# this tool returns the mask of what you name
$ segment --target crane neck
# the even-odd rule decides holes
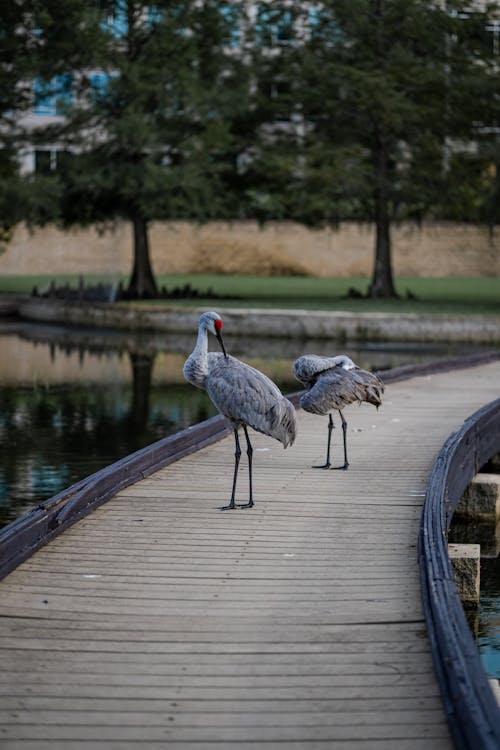
[[[199,326],[198,331],[197,340],[193,352],[191,356],[195,356],[199,360],[206,360],[208,353],[208,333],[207,329],[203,326]]]
[[[198,387],[203,387],[208,371],[208,330],[203,326],[199,326],[197,340],[194,348],[191,354],[186,361],[184,368],[184,375],[189,382]]]

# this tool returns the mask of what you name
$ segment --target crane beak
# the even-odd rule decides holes
[[[224,345],[222,337],[220,330],[216,329],[216,336],[225,358],[227,359],[227,354]]]

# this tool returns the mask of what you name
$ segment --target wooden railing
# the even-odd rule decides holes
[[[455,583],[447,548],[447,536],[453,513],[465,489],[474,475],[500,448],[500,398],[469,417],[460,428],[447,439],[433,466],[424,503],[419,539],[419,562],[424,610],[434,663],[450,728],[456,748],[460,750],[498,750],[500,746],[500,711],[479,658],[478,651],[467,622]]]

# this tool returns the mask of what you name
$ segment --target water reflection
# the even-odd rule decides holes
[[[47,345],[53,361],[57,352],[64,352],[69,355],[77,351],[82,363],[88,354],[105,356],[110,354],[131,352],[154,355],[158,354],[179,355],[179,362],[191,351],[195,342],[195,335],[167,333],[86,329],[34,324],[4,324],[3,330],[8,329],[20,339],[28,342],[30,346]],[[449,344],[378,342],[354,342],[342,344],[341,350],[347,352],[362,367],[376,369],[387,369],[400,365],[490,350],[491,347],[455,343]],[[285,379],[290,379],[290,361],[307,352],[328,355],[339,353],[339,345],[333,336],[331,341],[323,338],[261,337],[257,338],[243,335],[232,335],[227,331],[223,333],[231,354],[254,362],[261,361],[272,367],[286,366]],[[170,368],[170,375],[175,369],[177,378],[182,382],[182,369],[175,361],[175,366]]]
[[[479,607],[469,611],[468,621],[476,641],[483,666],[489,678],[500,680],[500,523],[493,519],[487,520],[475,520],[459,517],[452,521],[448,536],[448,540],[453,543],[464,544],[479,544],[481,548],[480,593]],[[491,473],[487,466],[481,469],[482,472]]]
[[[481,558],[481,589],[479,613],[479,628],[477,642],[484,668],[489,678],[494,679],[500,679],[500,563],[498,558]]]
[[[0,526],[29,508],[102,467],[154,441],[213,415],[216,411],[204,393],[184,383],[182,368],[186,355],[193,349],[196,334],[184,336],[75,329],[53,326],[2,322],[0,329]],[[335,342],[305,340],[232,337],[226,333],[225,339],[229,351],[265,372],[286,392],[298,389],[291,375],[291,362],[299,354],[306,352],[336,354]],[[470,347],[385,346],[378,343],[343,347],[361,366],[371,369],[384,369],[402,364],[472,352]]]

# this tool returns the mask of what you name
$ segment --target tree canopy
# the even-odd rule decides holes
[[[58,176],[62,186],[61,219],[65,224],[113,221],[120,218],[128,220],[133,224],[135,255],[129,293],[140,296],[156,294],[156,286],[149,259],[148,223],[156,219],[175,219],[208,220],[225,212],[224,172],[228,170],[228,161],[220,157],[230,149],[230,122],[238,108],[237,98],[243,78],[241,60],[226,54],[233,26],[219,0],[201,3],[186,0],[175,3],[160,1],[154,3],[114,0],[100,3],[99,11],[81,17],[90,41],[78,67],[74,64],[72,73],[77,96],[65,113],[64,121],[45,130],[43,137],[64,145],[69,156]]]
[[[17,0],[2,7],[4,49],[0,53],[0,112],[11,140],[3,144],[0,169],[23,195],[20,212],[7,207],[0,191],[0,210],[4,224],[25,217],[36,223],[56,219],[64,224],[130,221],[134,232],[134,262],[129,289],[130,295],[154,295],[157,291],[149,254],[148,227],[152,220],[184,219],[198,221],[220,218],[292,219],[315,226],[353,219],[374,222],[377,229],[371,295],[394,296],[390,232],[393,221],[430,216],[496,222],[500,186],[497,167],[498,76],[489,23],[491,8],[472,9],[460,0],[317,0],[311,5],[273,0],[261,4],[200,0],[141,2],[134,0],[70,0],[62,4],[53,0]],[[48,127],[24,133],[33,142],[58,144],[57,169],[19,181],[13,170],[13,156],[20,143],[17,113],[26,110],[31,93],[30,80],[39,98],[57,101],[57,114]]]
[[[463,168],[471,176],[471,164],[466,167],[457,140],[470,149],[471,142],[485,139],[484,125],[491,116],[494,92],[491,54],[477,32],[487,28],[488,16],[486,11],[470,13],[466,3],[455,2],[445,5],[438,0],[325,0],[315,3],[305,40],[283,56],[292,60],[295,113],[295,151],[301,155],[291,183],[289,214],[309,224],[334,223],[347,219],[370,221],[376,224],[375,261],[370,293],[374,296],[394,296],[390,232],[392,222],[408,218],[420,221],[425,215],[470,214],[468,196],[456,189],[457,169]],[[477,179],[467,188],[478,198],[482,191]],[[299,3],[294,10],[298,18],[305,12]]]

